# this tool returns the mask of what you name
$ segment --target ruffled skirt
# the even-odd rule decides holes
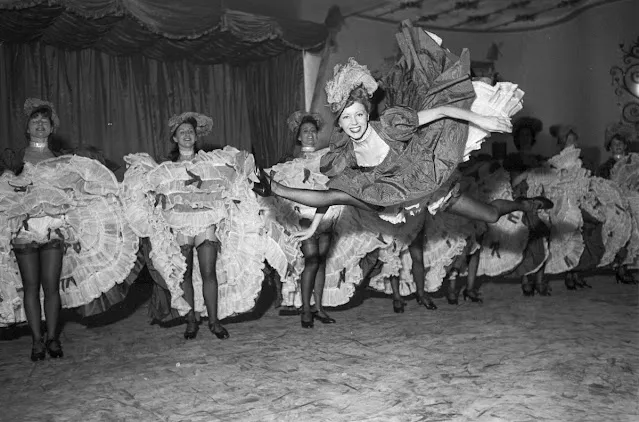
[[[0,324],[5,325],[26,320],[21,298],[22,285],[16,259],[11,246],[12,240],[19,236],[22,241],[46,242],[48,238],[63,238],[65,250],[60,281],[60,294],[63,308],[75,308],[89,303],[123,282],[134,268],[137,259],[138,237],[131,229],[126,220],[124,210],[118,197],[119,188],[115,175],[97,161],[77,156],[63,156],[41,162],[35,165],[26,164],[23,173],[18,177],[8,175],[1,178],[0,210],[6,223],[0,233],[0,267],[3,297],[7,297],[12,309],[1,309]],[[33,217],[35,225],[29,228],[29,222]]]

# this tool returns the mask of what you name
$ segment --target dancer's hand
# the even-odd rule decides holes
[[[512,125],[510,117],[500,116],[478,116],[474,119],[473,123],[480,127],[480,128],[490,132],[507,133],[512,133]]]
[[[309,239],[315,234],[316,228],[315,228],[311,226],[312,227],[310,227],[306,229],[292,234],[292,237],[300,241],[304,241]]]
[[[320,224],[321,221],[325,214],[326,210],[324,209],[317,210],[309,227],[291,235],[297,240],[302,241],[310,239],[315,233]]]

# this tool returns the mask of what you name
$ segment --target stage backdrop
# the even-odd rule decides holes
[[[59,135],[69,147],[91,145],[101,148],[108,158],[121,165],[123,155],[133,152],[146,152],[161,159],[171,147],[167,125],[170,115],[187,111],[195,111],[210,115],[215,124],[213,133],[205,138],[203,143],[210,147],[229,145],[255,152],[257,161],[267,166],[276,162],[290,147],[291,138],[286,130],[285,119],[291,112],[304,107],[302,50],[321,48],[326,34],[323,25],[271,18],[216,8],[220,1],[192,0],[180,2],[180,8],[166,7],[153,0],[131,0],[124,2],[106,0],[26,1],[0,0],[0,96],[0,148],[19,148],[26,142],[22,109],[25,98],[36,97],[51,101],[56,107],[61,120]]]

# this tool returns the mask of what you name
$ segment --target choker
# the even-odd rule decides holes
[[[310,146],[303,146],[301,149],[302,152],[314,152],[317,150],[314,147]]]
[[[44,141],[31,141],[29,142],[29,146],[30,148],[39,149],[44,149],[48,147],[48,141],[46,140]]]
[[[192,149],[181,149],[180,147],[179,152],[179,159],[182,160],[189,160],[193,159],[195,155],[195,151]]]
[[[192,160],[195,156],[195,154],[186,155],[182,154],[181,153],[178,159],[180,161],[188,161]]]
[[[367,139],[370,135],[372,131],[372,127],[369,123],[368,126],[365,132],[362,137],[358,140],[351,140],[355,143],[362,143],[367,140]]]

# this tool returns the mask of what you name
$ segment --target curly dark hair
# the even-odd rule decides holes
[[[349,107],[356,103],[361,103],[364,107],[367,113],[370,114],[372,109],[372,103],[369,94],[363,86],[364,85],[360,85],[353,89],[350,94],[344,106],[336,117],[334,123],[336,127],[339,126],[338,123],[340,117],[344,110]]]
[[[189,117],[183,122],[179,125],[176,128],[170,135],[170,141],[173,142],[173,138],[177,130],[182,124],[187,123],[191,125],[193,129],[197,135],[197,127],[198,127],[196,119],[192,117]],[[173,162],[179,161],[180,153],[178,144],[174,142],[172,148],[168,154],[167,159]],[[194,152],[197,154],[200,149],[196,141]]]

